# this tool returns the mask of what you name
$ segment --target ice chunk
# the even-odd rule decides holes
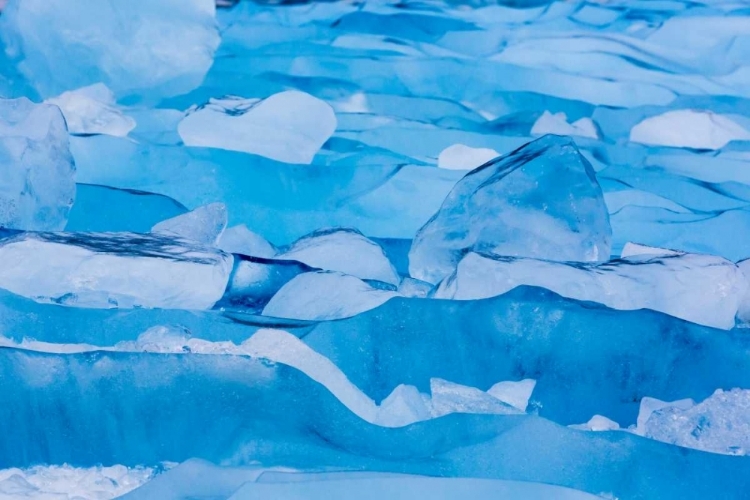
[[[82,0],[72,4],[64,0],[11,0],[2,14],[2,31],[6,52],[12,59],[18,60],[20,69],[43,97],[55,96],[62,92],[102,82],[114,91],[116,95],[167,96],[188,92],[200,84],[213,61],[213,54],[220,41],[215,22],[215,0],[167,0],[156,2],[145,0],[133,0],[125,7],[117,2],[93,0]]]
[[[590,138],[597,139],[599,135],[595,123],[589,118],[585,117],[568,124],[567,116],[564,112],[556,113],[552,113],[545,111],[537,120],[532,127],[530,131],[531,135],[540,135],[551,134],[586,137]]]
[[[241,224],[226,229],[219,238],[217,246],[225,252],[270,259],[274,257],[277,251],[274,246],[260,235],[249,230],[246,225]]]
[[[379,306],[388,300],[399,295],[394,292],[374,288],[357,278],[337,272],[325,271],[300,274],[284,285],[271,299],[263,311],[263,315],[284,318],[307,320],[329,320],[350,317]]]
[[[433,418],[453,413],[509,414],[515,414],[522,413],[522,411],[476,388],[461,385],[433,377],[430,381],[431,401],[431,411]]]
[[[733,389],[729,391],[718,390],[711,396],[702,402],[692,405],[666,404],[652,411],[641,429],[644,436],[680,446],[718,453],[736,455],[747,455],[750,451],[750,390]]]
[[[192,309],[206,309],[211,307],[224,293],[232,266],[232,256],[218,250],[198,245],[191,242],[159,235],[146,235],[131,233],[17,233],[0,240],[0,286],[14,293],[40,301],[49,301],[71,306],[95,308],[127,308],[138,307]]]
[[[730,330],[735,324],[735,317],[748,289],[747,279],[735,264],[720,257],[695,254],[657,255],[638,255],[597,265],[566,263],[520,258],[489,257],[471,253],[461,260],[455,273],[441,284],[434,297],[467,300],[478,299],[502,294],[520,285],[544,287],[563,296],[579,300],[599,302],[615,309],[628,310],[647,308],[700,324]]]
[[[405,277],[402,281],[398,288],[398,293],[405,297],[422,298],[427,298],[433,289],[433,285],[410,277]]]
[[[189,212],[158,223],[151,228],[151,233],[162,234],[194,241],[204,245],[215,246],[227,226],[227,209],[223,203],[212,203],[197,208]]]
[[[452,273],[462,256],[468,251],[477,251],[495,255],[538,258],[559,261],[601,261],[609,258],[611,234],[608,212],[592,167],[570,139],[549,135],[532,142],[469,173],[455,185],[439,210],[417,233],[409,254],[409,270],[412,277],[435,284]]]
[[[695,402],[691,399],[688,398],[669,402],[650,397],[643,397],[640,403],[636,426],[633,432],[640,435],[646,435],[646,425],[652,414],[656,411],[666,408],[677,408],[682,410],[686,410],[694,406]]]
[[[750,139],[750,132],[726,116],[707,111],[684,109],[668,111],[662,114],[647,118],[634,126],[630,133],[630,141],[650,145],[707,149],[715,150],[723,147],[731,141],[736,140],[746,141]]]
[[[618,423],[608,418],[601,415],[594,415],[589,421],[583,424],[570,425],[569,427],[574,429],[590,431],[605,431],[620,430],[620,427]]]
[[[191,111],[178,125],[178,132],[186,145],[219,148],[250,153],[289,163],[309,164],[323,144],[330,138],[336,128],[337,121],[333,109],[323,101],[303,92],[295,91],[285,91],[271,96],[263,100],[234,98],[213,99],[207,104]]]
[[[458,170],[472,170],[501,155],[497,151],[487,148],[475,148],[460,144],[455,144],[444,149],[438,156],[438,168]]]
[[[389,427],[396,427],[408,425],[415,422],[431,419],[431,412],[428,406],[429,399],[419,392],[416,387],[402,384],[395,388],[391,394],[381,402],[374,424]]]
[[[506,381],[500,382],[492,386],[486,393],[522,411],[526,411],[530,398],[536,385],[536,381],[532,379],[526,379],[519,381]]]
[[[132,117],[124,115],[116,106],[114,95],[102,82],[93,85],[75,90],[65,92],[56,97],[47,99],[46,101],[59,107],[65,118],[69,133],[79,135],[85,135],[102,134],[121,137],[125,137],[137,124]]]
[[[57,107],[49,104],[35,104],[25,98],[11,100],[0,99],[0,160],[2,167],[0,178],[0,227],[39,231],[63,229],[75,197],[75,165],[69,149],[69,140],[63,115]]]
[[[277,256],[276,259],[285,260],[295,260],[319,269],[337,271],[366,280],[375,280],[394,285],[398,285],[400,281],[399,275],[381,247],[358,231],[353,229],[334,228],[316,231],[299,239]]]
[[[625,259],[629,257],[644,256],[677,256],[682,254],[682,252],[639,244],[630,242],[625,244],[621,253],[621,258]]]

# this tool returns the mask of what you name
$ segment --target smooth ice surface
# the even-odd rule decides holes
[[[157,307],[164,308],[201,309],[210,308],[224,294],[233,262],[231,255],[189,241],[162,236],[127,233],[11,233],[0,240],[0,286],[14,293],[40,301],[48,301],[75,307],[106,308]]]
[[[127,136],[130,131],[136,127],[136,122],[132,117],[124,115],[122,111],[116,106],[114,93],[102,83],[98,83],[82,88],[64,92],[58,96],[47,99],[46,102],[58,106],[63,113],[70,133],[80,135],[103,134],[123,137]]]
[[[735,317],[744,302],[748,289],[747,277],[735,264],[720,257],[683,253],[672,255],[635,255],[597,265],[588,265],[577,263],[564,263],[531,259],[490,257],[470,252],[460,262],[455,273],[442,282],[435,294],[435,298],[474,300],[502,294],[520,285],[540,286],[570,298],[601,303],[615,309],[630,310],[647,308],[666,313],[676,317],[715,328],[730,329],[735,326]]]
[[[672,110],[656,116],[650,117],[635,125],[630,132],[630,141],[653,145],[707,149],[715,150],[724,147],[731,141],[750,141],[750,132],[729,117],[708,111],[694,110]]]
[[[280,253],[274,258],[282,260],[295,260],[319,269],[335,271],[357,277],[363,280],[375,280],[394,285],[398,285],[400,281],[398,274],[381,247],[358,231],[350,229],[335,228],[333,229],[323,229],[302,237]]]
[[[215,23],[215,0],[168,0],[155,3],[145,0],[132,0],[126,8],[115,1],[83,0],[72,5],[64,0],[10,0],[3,11],[2,32],[6,54],[13,60],[18,62],[19,68],[42,97],[51,97],[67,91],[102,82],[121,97],[141,93],[146,96],[167,96],[187,92],[199,85],[213,61],[213,54],[220,40]]]
[[[409,269],[412,277],[435,284],[452,273],[462,256],[469,250],[496,255],[542,258],[558,261],[600,261],[608,259],[610,252],[611,231],[606,206],[592,168],[570,139],[549,134],[471,172],[458,182],[443,203],[442,207],[417,233],[409,254]]]
[[[276,255],[277,251],[273,245],[257,233],[251,231],[243,224],[229,227],[220,235],[217,245],[220,249],[226,252],[271,259]]]
[[[591,118],[585,117],[579,119],[569,124],[565,112],[557,113],[552,113],[545,111],[537,120],[532,127],[530,133],[532,135],[540,135],[551,134],[571,136],[578,136],[598,139],[598,133],[596,127]]]
[[[437,163],[439,168],[458,170],[472,170],[495,158],[502,155],[496,151],[488,148],[474,148],[461,144],[455,144],[442,150],[438,156]]]
[[[35,104],[25,98],[9,100],[0,99],[0,159],[2,171],[0,178],[0,228],[6,228],[41,231],[63,229],[75,197],[75,165],[69,149],[68,134],[63,116],[58,107],[47,104]]]
[[[350,317],[378,306],[390,299],[399,295],[395,292],[375,288],[356,277],[333,271],[303,273],[295,277],[283,286],[271,299],[263,310],[263,315],[275,317],[308,320],[326,320]]]
[[[151,228],[152,233],[185,239],[209,246],[216,246],[227,225],[227,209],[223,203],[212,203],[195,209],[189,212],[158,223]]]
[[[186,145],[218,148],[251,153],[287,163],[309,164],[320,148],[336,129],[336,117],[330,105],[314,96],[298,91],[285,91],[262,100],[235,98],[213,99],[205,105],[189,111],[187,116],[179,123],[178,132]]]

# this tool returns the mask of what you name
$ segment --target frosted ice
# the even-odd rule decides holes
[[[40,301],[48,301],[76,307],[103,308],[157,307],[162,308],[207,309],[220,299],[226,287],[232,267],[232,256],[188,241],[155,235],[143,235],[131,233],[20,233],[0,239],[0,286],[14,293]]]
[[[258,234],[249,230],[245,224],[229,227],[220,236],[217,246],[225,252],[265,258],[273,258],[277,252],[276,248],[264,238]]]
[[[750,140],[750,132],[727,116],[708,111],[686,109],[669,111],[645,119],[633,127],[630,133],[630,141],[652,145],[695,148],[716,150],[720,149],[733,140],[745,141]]]
[[[526,411],[533,391],[536,385],[536,381],[532,379],[525,379],[518,381],[506,381],[500,382],[492,386],[486,393],[522,411]]]
[[[69,149],[69,139],[64,118],[57,106],[47,104],[35,104],[25,98],[12,100],[0,99],[0,159],[2,171],[0,178],[0,227],[39,231],[63,229],[75,197],[76,190],[74,161]]]
[[[549,135],[532,142],[469,173],[456,184],[437,213],[417,233],[409,253],[409,270],[412,277],[435,284],[452,273],[462,256],[468,251],[477,251],[495,255],[542,258],[559,261],[600,261],[609,258],[611,233],[606,207],[592,168],[570,139]]]
[[[186,145],[219,148],[250,153],[289,163],[310,164],[319,150],[335,131],[337,122],[333,109],[325,102],[307,93],[296,91],[284,91],[262,100],[235,98],[213,99],[206,105],[189,111],[187,116],[178,125],[179,134]]]
[[[533,125],[530,131],[531,135],[542,135],[549,134],[586,137],[590,138],[597,139],[599,135],[595,125],[591,118],[585,117],[579,119],[571,123],[568,123],[567,116],[564,112],[556,113],[552,113],[545,111],[536,121]]]
[[[46,102],[58,106],[64,115],[70,134],[84,135],[101,134],[122,137],[127,136],[130,131],[136,127],[136,123],[133,118],[124,114],[116,105],[114,94],[102,82],[93,85],[70,91],[64,92],[58,96],[47,99]]]
[[[635,428],[633,432],[640,435],[645,435],[647,423],[653,413],[665,408],[674,408],[682,410],[687,410],[695,405],[695,401],[689,398],[672,401],[663,401],[656,398],[649,397],[645,397],[641,399]]]
[[[400,281],[398,274],[381,247],[358,231],[353,229],[334,228],[316,231],[299,239],[274,258],[282,260],[295,260],[319,269],[335,271],[357,277],[363,280],[375,280],[394,285],[398,285]]]
[[[430,382],[431,399],[430,403],[432,416],[437,417],[453,413],[511,414],[523,413],[522,411],[479,389],[458,384],[433,377]]]
[[[175,95],[189,91],[200,84],[213,61],[213,54],[220,40],[215,23],[215,0],[166,0],[155,3],[147,0],[133,0],[125,7],[113,1],[82,0],[72,4],[63,0],[10,0],[3,11],[2,30],[6,53],[19,63],[19,68],[43,97],[50,97],[71,90],[102,82],[120,97],[139,93],[154,97]]]
[[[284,285],[271,299],[263,310],[263,315],[284,318],[307,320],[328,320],[349,317],[377,307],[392,298],[399,295],[395,292],[374,288],[358,278],[332,271],[302,273]]]
[[[735,317],[743,302],[748,288],[747,278],[735,264],[720,257],[685,253],[669,255],[636,255],[598,265],[553,262],[533,259],[489,257],[470,252],[461,260],[455,273],[442,282],[435,294],[435,298],[447,298],[463,300],[479,299],[502,294],[518,286],[526,285],[543,287],[566,297],[602,303],[614,309],[631,310],[646,308],[663,312],[682,319],[717,328],[730,329],[735,326]]]
[[[493,149],[487,148],[475,148],[460,144],[455,144],[442,150],[438,156],[438,160],[437,164],[439,168],[455,170],[472,170],[501,155]]]
[[[186,239],[208,246],[216,246],[226,227],[228,218],[226,206],[222,203],[212,203],[197,208],[189,212],[158,223],[151,228],[152,233]]]

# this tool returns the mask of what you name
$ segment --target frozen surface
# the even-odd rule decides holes
[[[607,261],[610,252],[611,232],[606,206],[592,168],[570,139],[548,135],[471,172],[458,182],[443,203],[442,208],[418,231],[409,254],[409,269],[412,277],[435,284],[452,273],[462,255],[469,251],[483,252],[491,255],[540,258],[558,261]]]
[[[73,6],[63,0],[10,0],[3,11],[2,34],[7,55],[18,62],[21,71],[43,97],[51,97],[66,91],[102,82],[120,97],[142,93],[148,96],[167,96],[186,92],[198,86],[213,62],[213,54],[220,42],[215,22],[214,0],[170,0],[156,4],[145,0],[129,2],[126,12],[117,2],[92,0],[79,1]]]
[[[601,303],[615,309],[631,310],[647,308],[663,312],[682,319],[717,328],[730,329],[735,325],[735,316],[744,305],[748,287],[747,277],[735,264],[720,257],[682,253],[662,255],[634,254],[630,248],[626,248],[624,258],[597,265],[555,262],[535,259],[490,257],[471,252],[461,260],[455,273],[443,281],[435,294],[436,298],[474,300],[502,294],[520,285],[540,286],[570,298]]]
[[[398,285],[400,281],[398,274],[381,247],[358,231],[349,229],[324,229],[305,236],[296,241],[276,256],[277,259],[299,261],[312,267],[327,270],[336,271],[366,280],[375,280],[394,285]]]
[[[178,127],[180,136],[187,145],[219,148],[250,153],[289,163],[309,164],[322,145],[335,132],[337,120],[332,108],[325,102],[304,92],[288,91],[272,95],[264,100],[235,98],[212,99],[207,105],[189,111]]]
[[[0,98],[0,159],[2,163],[2,175],[0,179],[0,228],[20,229],[41,231],[63,229],[75,197],[76,190],[74,160],[70,153],[68,134],[63,116],[58,107],[47,104],[35,104],[25,98],[8,100]]]
[[[222,252],[185,240],[156,235],[141,235],[130,233],[25,233],[8,233],[0,242],[0,286],[17,294],[37,300],[77,307],[111,308],[151,307],[193,309],[209,309],[223,295],[232,267],[232,257]]]
[[[83,88],[64,92],[58,96],[47,99],[46,102],[58,106],[64,115],[70,134],[84,135],[101,134],[126,137],[130,131],[136,127],[136,123],[133,118],[124,114],[116,105],[114,95],[108,87],[100,82]]]
[[[152,233],[185,239],[207,246],[216,246],[227,225],[227,209],[223,203],[213,203],[195,209],[189,212],[158,223],[151,228]]]

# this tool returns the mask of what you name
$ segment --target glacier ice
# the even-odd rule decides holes
[[[716,328],[731,329],[748,292],[748,282],[743,272],[735,264],[720,257],[696,254],[678,253],[657,255],[649,254],[633,255],[630,248],[624,249],[627,257],[597,265],[557,262],[524,258],[492,257],[470,252],[459,263],[455,272],[442,282],[435,293],[435,298],[474,300],[502,294],[520,285],[539,286],[573,299],[603,303],[611,308],[629,310],[647,308],[667,313],[673,316]]]
[[[750,141],[750,132],[728,117],[708,111],[686,109],[668,111],[660,115],[649,117],[634,126],[630,133],[630,140],[642,144],[708,149],[714,150],[723,148],[731,141]]]
[[[332,108],[325,102],[304,92],[288,91],[272,95],[262,100],[235,98],[213,99],[204,106],[191,110],[178,126],[179,135],[187,145],[227,149],[255,154],[283,162],[306,164],[311,163],[315,155],[336,128],[336,117]]]
[[[353,229],[339,228],[319,230],[299,239],[279,253],[275,258],[282,260],[295,260],[319,269],[335,271],[357,277],[363,280],[374,280],[395,285],[399,285],[400,279],[396,270],[381,247],[358,231]]]
[[[299,274],[286,283],[270,300],[263,310],[263,315],[284,318],[308,320],[326,320],[350,317],[378,306],[390,299],[399,296],[396,292],[375,288],[356,277],[333,271],[319,271]]]
[[[458,170],[472,170],[502,155],[495,150],[487,148],[474,148],[461,144],[455,144],[442,150],[438,156],[437,163],[439,168]]]
[[[163,308],[204,309],[212,307],[222,296],[227,284],[233,261],[231,255],[184,240],[164,236],[127,233],[47,233],[11,232],[0,241],[0,287],[29,298],[77,307],[104,308],[156,307]]]
[[[150,229],[152,233],[175,237],[193,241],[206,246],[216,246],[226,227],[228,218],[226,206],[222,203],[212,203],[197,208],[187,213],[159,222]]]
[[[61,0],[10,0],[3,11],[1,31],[6,53],[13,60],[18,61],[19,68],[43,97],[51,97],[61,93],[101,82],[114,91],[117,96],[137,95],[152,101],[155,97],[175,95],[189,91],[199,85],[213,61],[213,55],[220,42],[215,19],[214,0],[167,1],[156,4],[143,0],[131,1],[126,8],[111,1],[84,0],[73,5]]]
[[[270,259],[276,255],[277,249],[268,241],[258,234],[249,230],[245,224],[229,227],[220,236],[217,245],[219,248],[228,253],[233,253]]]
[[[0,228],[6,228],[42,231],[63,229],[76,195],[75,173],[76,169],[69,148],[68,134],[63,116],[57,106],[46,104],[36,104],[24,98],[10,100],[0,99],[0,155],[3,165],[3,174],[0,178]]]
[[[570,139],[549,134],[509,154],[472,171],[457,183],[439,210],[417,233],[409,253],[409,270],[412,277],[434,284],[451,274],[464,252],[474,251],[497,255],[542,258],[558,261],[600,261],[609,259],[611,234],[607,210],[592,168]]]
[[[116,106],[114,94],[102,82],[82,88],[64,92],[58,96],[49,98],[45,102],[58,106],[64,115],[69,133],[78,135],[101,134],[126,137],[130,131],[136,127],[136,121],[131,117],[126,115]]]

